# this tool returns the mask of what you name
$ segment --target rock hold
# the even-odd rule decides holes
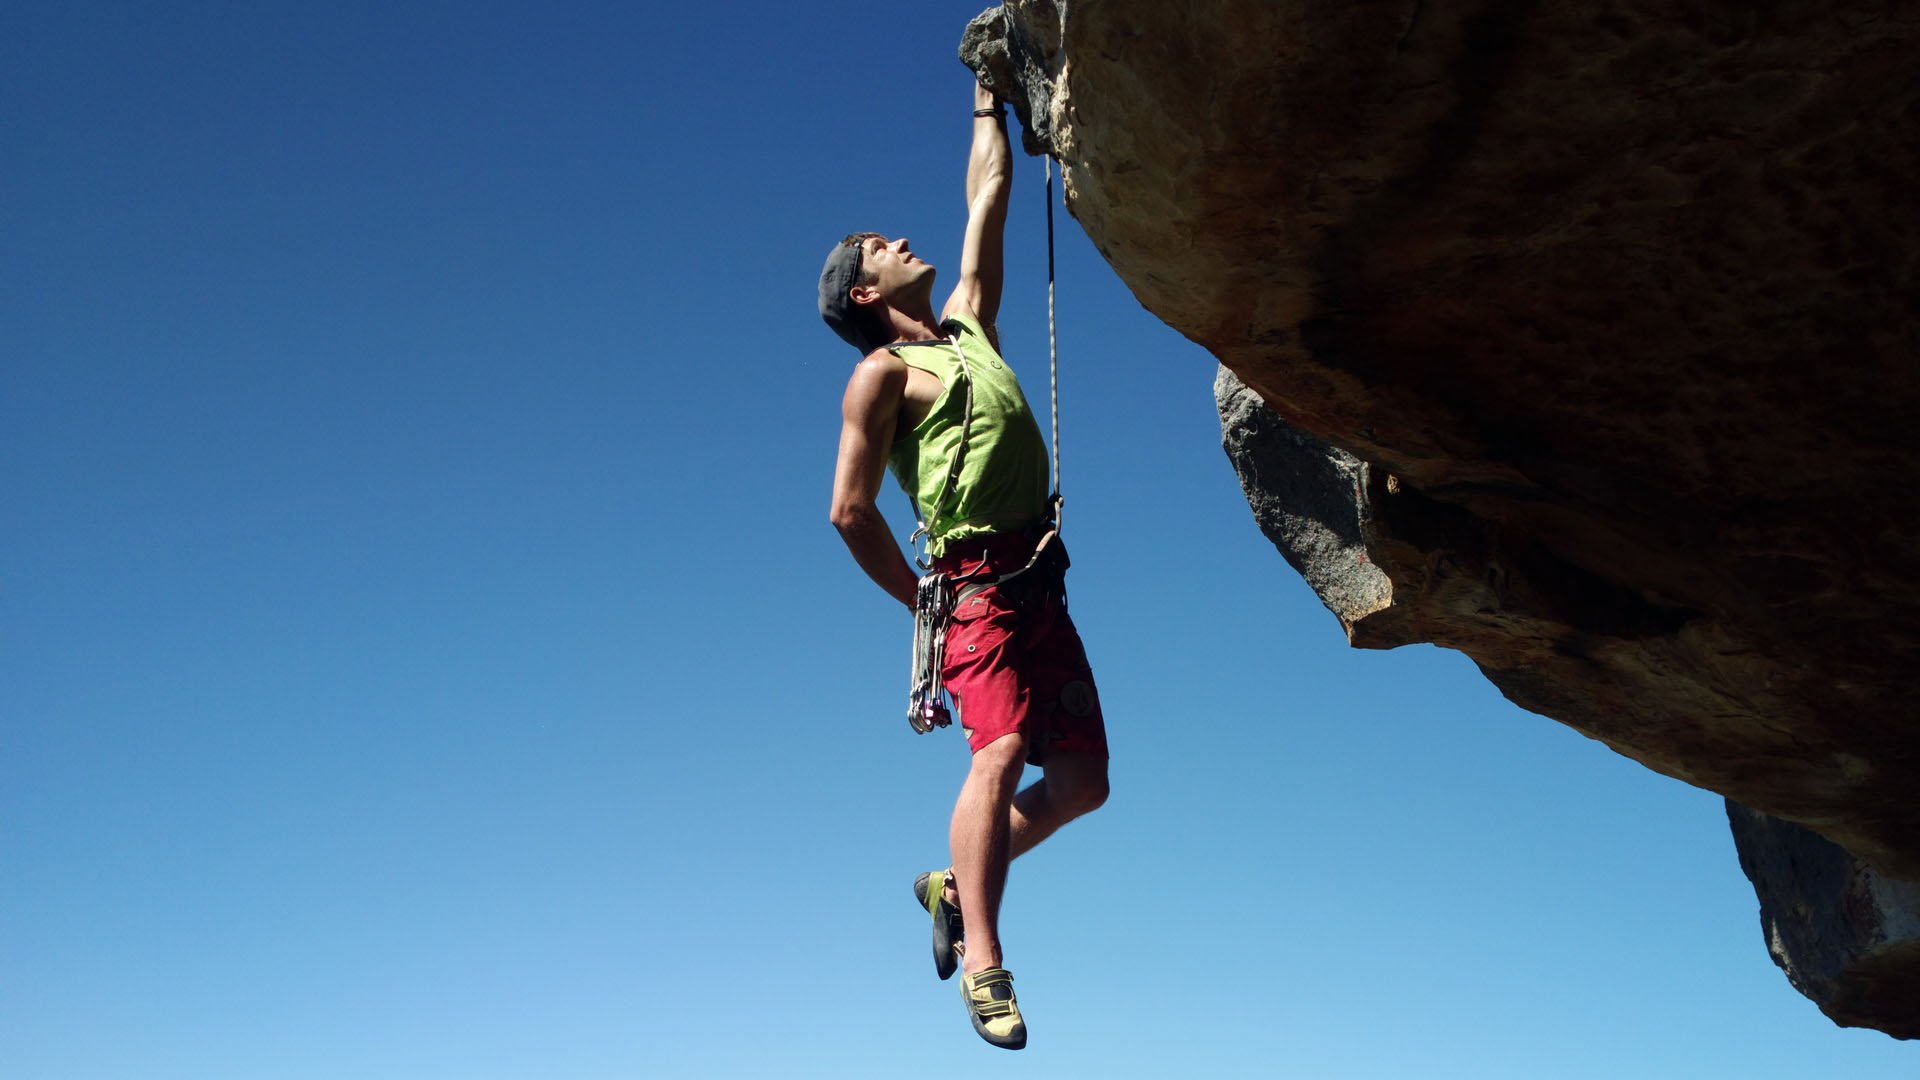
[[[999,7],[989,9],[968,23],[959,50],[960,60],[977,73],[983,85],[998,97],[1011,103],[1021,124],[1023,147],[1029,155],[1041,156],[1053,153],[1052,89],[1057,73],[1050,62],[1058,56],[1063,9],[1052,0],[1013,0],[1012,11]]]

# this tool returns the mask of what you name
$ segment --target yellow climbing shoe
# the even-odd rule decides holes
[[[1001,1048],[1016,1050],[1025,1047],[1027,1032],[1013,991],[1011,973],[996,966],[971,975],[962,975],[960,986],[974,1029],[986,1041]]]
[[[963,923],[959,909],[943,899],[943,893],[950,875],[944,871],[934,871],[920,874],[914,883],[914,892],[922,907],[929,912],[932,922],[932,948],[936,973],[941,980],[949,979],[957,968],[962,949]]]

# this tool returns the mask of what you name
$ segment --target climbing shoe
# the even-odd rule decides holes
[[[1013,991],[1011,974],[1003,968],[994,967],[972,975],[961,975],[960,986],[974,1028],[981,1037],[992,1045],[1011,1050],[1022,1049],[1026,1043],[1026,1029]]]
[[[957,968],[962,949],[963,923],[959,909],[944,900],[943,893],[950,876],[946,871],[934,871],[920,874],[914,882],[914,892],[922,907],[929,912],[932,922],[932,948],[936,973],[941,980],[949,979]]]

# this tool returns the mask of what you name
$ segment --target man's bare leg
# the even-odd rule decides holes
[[[1009,862],[1035,847],[1065,824],[1103,805],[1108,793],[1107,760],[1103,754],[1053,754],[1046,762],[1043,778],[1012,796],[1000,816],[1005,823],[1004,857],[981,871],[994,874],[987,891],[976,899],[967,882],[976,876],[965,868],[969,860],[962,855],[963,811],[968,815],[966,829],[970,834],[985,831],[970,798],[986,794],[998,778],[1004,777],[1008,791],[1017,781],[1025,759],[1025,738],[1017,735],[999,739],[975,755],[973,767],[956,806],[950,836],[955,864],[944,897],[966,913],[968,946],[962,969],[970,974],[1001,963],[997,929],[997,918]],[[983,773],[980,756],[1017,741],[1019,750],[1010,763],[998,752],[988,762],[977,792],[975,779]],[[972,912],[990,910],[983,934]],[[991,941],[991,963],[985,959],[986,942]],[[985,902],[990,894],[991,909],[972,906]]]
[[[1002,964],[997,922],[1010,854],[1011,810],[1026,754],[1026,738],[1020,734],[1005,735],[975,752],[951,819],[950,840],[959,904],[966,917],[967,942],[961,970],[968,975]]]
[[[1108,795],[1107,758],[1103,753],[1051,753],[1046,760],[1043,777],[1016,795],[1010,811],[1010,857],[1017,859],[1069,822],[1103,805]]]

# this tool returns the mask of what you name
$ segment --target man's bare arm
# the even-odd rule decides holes
[[[997,315],[1003,283],[1003,237],[1011,183],[1010,150],[1003,117],[975,117],[966,188],[969,209],[958,282],[944,309],[943,319],[959,310],[972,314],[983,326],[992,329]],[[975,84],[975,109],[998,109],[998,103],[983,86]]]
[[[843,401],[843,421],[834,480],[831,520],[859,566],[877,584],[911,610],[914,606],[918,577],[905,560],[876,504],[907,381],[907,367],[897,357],[882,350],[861,361],[850,380]]]

